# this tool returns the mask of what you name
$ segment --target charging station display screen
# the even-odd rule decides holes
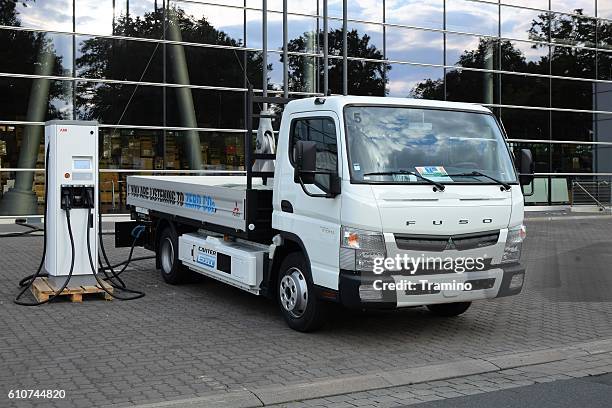
[[[87,159],[75,159],[73,162],[73,166],[75,170],[91,170],[91,161]]]

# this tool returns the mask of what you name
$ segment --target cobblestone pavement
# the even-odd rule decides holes
[[[361,392],[270,406],[276,408],[317,408],[321,407],[332,408],[389,408],[417,404],[426,402],[479,394],[568,379],[599,375],[612,372],[612,353],[606,353],[577,357],[559,361],[458,378]]]
[[[168,286],[162,282],[151,261],[140,262],[124,274],[129,287],[144,289],[146,298],[130,302],[90,300],[77,305],[62,301],[35,308],[18,307],[12,303],[18,279],[34,271],[38,263],[42,244],[41,237],[0,239],[0,406],[96,406],[152,402],[282,384],[294,384],[343,375],[355,375],[532,350],[612,337],[612,250],[612,220],[605,218],[528,222],[528,235],[524,256],[528,269],[526,288],[519,296],[475,303],[465,315],[450,319],[434,318],[421,308],[388,313],[350,313],[339,309],[333,310],[327,329],[313,334],[301,334],[286,327],[273,302],[204,278],[179,286]],[[8,401],[7,394],[10,389],[65,389],[67,397],[61,401]],[[111,250],[114,261],[126,259],[127,250]],[[107,247],[112,247],[112,237],[107,236]],[[148,253],[138,250],[137,256]]]

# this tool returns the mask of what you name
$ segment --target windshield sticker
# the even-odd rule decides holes
[[[359,163],[355,163],[354,162],[353,167],[355,171],[360,171],[361,169],[361,168]]]
[[[393,174],[392,177],[394,182],[413,182],[417,181],[417,177],[407,174]]]
[[[423,167],[416,167],[416,169],[421,176],[428,178],[434,181],[443,182],[452,182],[452,179],[448,175],[448,174],[443,166],[427,166]]]

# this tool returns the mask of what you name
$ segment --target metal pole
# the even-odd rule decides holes
[[[324,70],[323,73],[323,91],[324,95],[328,95],[328,73],[329,69],[328,62],[328,48],[329,50],[328,41],[328,0],[323,0],[323,32],[324,30],[323,39],[323,54],[324,58],[323,65]]]
[[[262,86],[263,90],[263,96],[266,97],[267,95],[268,80],[267,75],[267,39],[267,27],[268,29],[267,20],[267,0],[263,0],[262,9],[262,50],[263,54],[262,59],[263,70],[262,68],[263,76]],[[266,108],[264,105],[264,111]]]
[[[283,69],[283,81],[284,97],[288,99],[288,67],[289,63],[288,58],[288,33],[287,10],[287,0],[283,0],[283,62],[284,60]]]
[[[348,95],[348,64],[347,55],[348,51],[347,42],[347,0],[343,0],[343,48],[342,52],[343,58],[343,73],[342,77],[343,87],[343,95]]]

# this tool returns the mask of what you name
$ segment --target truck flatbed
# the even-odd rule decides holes
[[[236,232],[240,237],[264,233],[271,229],[272,197],[272,180],[265,185],[259,181],[253,180],[252,187],[247,189],[247,176],[128,176],[127,181],[127,204],[134,207],[137,212],[164,214],[189,220],[204,227],[218,227]]]

